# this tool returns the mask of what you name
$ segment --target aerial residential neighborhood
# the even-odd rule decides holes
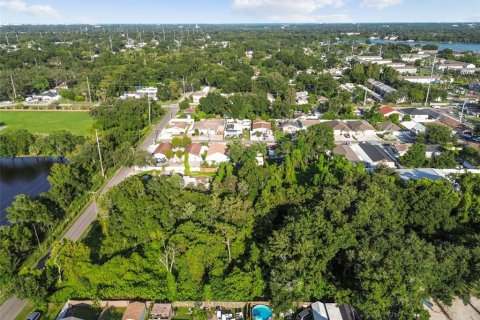
[[[349,0],[321,1],[220,0],[213,2],[104,1],[10,0],[0,2],[0,320],[480,320],[480,29],[478,1]]]

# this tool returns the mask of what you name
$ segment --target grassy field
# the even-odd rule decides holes
[[[34,133],[47,134],[59,130],[67,130],[78,135],[89,135],[88,129],[93,125],[93,119],[89,116],[88,112],[59,112],[37,111],[0,111],[0,122],[4,122],[8,128],[26,129]]]

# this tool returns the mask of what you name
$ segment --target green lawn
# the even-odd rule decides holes
[[[36,311],[41,311],[42,314],[40,318],[42,320],[55,320],[57,316],[60,312],[63,306],[63,304],[58,304],[48,303],[47,310],[42,310],[41,308],[37,308],[33,303],[29,301],[23,310],[19,313],[15,319],[16,320],[25,320],[26,318],[31,312]]]
[[[29,301],[25,307],[22,310],[16,317],[15,320],[25,320],[30,313],[34,311],[35,311],[35,305],[31,302]]]
[[[26,129],[34,133],[47,134],[59,130],[67,130],[78,135],[89,135],[88,129],[92,127],[94,120],[90,117],[88,112],[59,112],[37,111],[0,111],[0,122],[4,122],[8,128],[22,129]]]

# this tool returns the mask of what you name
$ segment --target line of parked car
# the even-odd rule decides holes
[[[480,143],[480,136],[476,136],[473,132],[469,131],[463,131],[461,135],[464,139],[472,141],[479,143]]]

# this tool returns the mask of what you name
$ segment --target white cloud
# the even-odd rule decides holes
[[[264,20],[279,22],[304,22],[308,23],[317,22],[341,22],[350,21],[349,15],[343,13],[339,14],[323,15],[317,13],[317,10],[326,7],[340,8],[345,5],[344,0],[234,0],[232,6],[235,11],[246,15]]]
[[[361,6],[366,7],[371,7],[375,8],[382,9],[386,7],[398,5],[402,3],[404,1],[402,0],[363,0],[363,3],[362,1]]]
[[[11,11],[19,13],[23,13],[34,16],[46,16],[56,18],[62,18],[58,11],[49,5],[29,5],[25,2],[20,0],[13,0],[11,1],[0,1],[0,8],[4,8]]]

